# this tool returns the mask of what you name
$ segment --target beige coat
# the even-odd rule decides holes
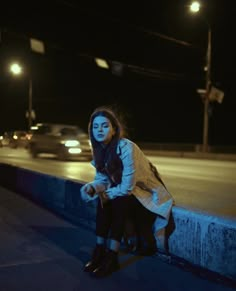
[[[142,204],[145,207],[149,210],[157,214],[157,218],[154,224],[154,230],[156,237],[158,247],[161,248],[164,243],[163,230],[167,225],[173,202],[172,196],[156,177],[150,167],[150,162],[140,148],[133,142],[128,139],[122,138],[118,144],[117,151],[123,164],[122,180],[120,184],[114,187],[111,187],[108,177],[100,172],[96,172],[94,181],[90,182],[98,193],[105,191],[109,196],[110,198],[114,198],[118,196],[128,195],[132,193]],[[82,186],[81,191],[81,196],[87,202],[97,198],[98,194],[91,198],[84,192]]]

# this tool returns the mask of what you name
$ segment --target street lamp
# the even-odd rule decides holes
[[[99,58],[95,58],[95,61],[97,65],[98,66],[104,69],[109,69],[109,66],[106,60]]]
[[[13,63],[12,65],[11,63],[10,70],[14,75],[20,75],[22,72],[22,67],[17,63]]]
[[[30,129],[32,125],[32,120],[35,119],[35,114],[33,109],[32,108],[32,80],[30,76],[29,79],[29,84],[28,101],[28,111],[26,113],[26,117],[28,120],[28,128]],[[18,76],[22,74],[23,72],[23,70],[20,64],[16,63],[12,63],[10,66],[10,71],[13,75]]]
[[[204,101],[204,110],[203,131],[203,149],[202,147],[203,152],[207,152],[208,150],[208,138],[209,118],[209,97],[211,86],[211,49],[212,51],[211,45],[212,41],[211,40],[212,36],[211,35],[211,27],[209,23],[210,22],[207,22],[208,28],[207,48],[206,55],[206,68],[205,66],[206,76],[205,92]],[[197,1],[195,1],[191,3],[190,7],[190,11],[193,13],[198,13],[200,9],[200,3]]]

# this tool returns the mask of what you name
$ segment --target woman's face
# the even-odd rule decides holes
[[[115,133],[115,131],[109,119],[103,116],[98,116],[93,120],[92,129],[93,135],[96,141],[101,143],[106,144],[110,142],[112,138]]]

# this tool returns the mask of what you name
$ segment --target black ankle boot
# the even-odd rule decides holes
[[[113,272],[119,269],[118,254],[117,252],[110,250],[109,250],[106,255],[104,259],[98,268],[97,268],[90,274],[93,276],[97,278],[99,278],[104,277],[109,275]]]
[[[92,257],[90,261],[86,263],[86,265],[84,267],[84,272],[92,272],[97,268],[103,260],[105,258],[106,250],[104,245],[98,245],[98,243],[93,251]]]

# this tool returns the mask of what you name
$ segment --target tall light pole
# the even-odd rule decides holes
[[[27,114],[28,120],[28,128],[30,129],[32,125],[32,119],[34,116],[34,111],[32,109],[32,79],[30,76],[29,81],[29,91],[28,106],[28,110]]]
[[[203,152],[208,152],[208,141],[209,121],[209,97],[211,86],[211,29],[209,25],[208,26],[208,41],[206,59],[206,89],[204,101],[204,115],[203,134]]]
[[[35,114],[32,108],[32,79],[30,75],[29,80],[29,84],[28,101],[28,111],[26,112],[26,116],[28,120],[28,129],[30,129],[32,125],[32,121],[35,117]],[[22,74],[23,70],[20,64],[16,63],[12,63],[10,66],[10,71],[13,75],[18,76]]]
[[[209,121],[209,95],[211,87],[211,50],[212,52],[211,43],[212,43],[211,38],[212,40],[211,31],[211,27],[209,23],[210,22],[207,22],[208,28],[207,48],[206,55],[206,67],[205,65],[206,75],[205,93],[204,100],[204,109],[203,130],[203,144],[202,151],[204,152],[208,152],[208,141]],[[200,9],[200,3],[197,1],[195,1],[191,3],[190,7],[190,11],[194,13],[198,13]]]

